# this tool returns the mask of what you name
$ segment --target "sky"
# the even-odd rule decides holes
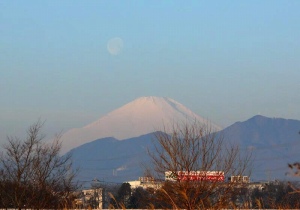
[[[0,142],[4,142],[7,136],[20,136],[33,123],[39,119],[45,121],[44,134],[50,135],[87,124],[139,97],[146,96],[161,96],[171,98],[183,104],[196,113],[223,127],[229,126],[237,121],[244,121],[258,114],[266,116],[300,120],[300,12],[300,1],[293,0],[211,1],[93,1],[60,0],[28,1],[1,0],[0,5]]]

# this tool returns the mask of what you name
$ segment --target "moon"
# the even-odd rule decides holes
[[[107,46],[107,48],[108,52],[112,55],[116,55],[120,54],[123,48],[123,40],[121,38],[117,37],[113,38],[112,38],[108,41]]]

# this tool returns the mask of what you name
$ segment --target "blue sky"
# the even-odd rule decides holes
[[[172,98],[183,104],[198,114],[224,127],[238,121],[242,121],[258,114],[270,117],[280,117],[300,120],[300,26],[300,1],[254,1],[84,1],[24,1],[2,0],[0,4],[0,134],[1,139],[7,135],[18,135],[39,118],[46,121],[45,132],[51,134],[74,127],[80,127],[141,96],[164,96]],[[107,49],[107,42],[114,37],[122,38],[124,44],[121,53],[112,56]]]

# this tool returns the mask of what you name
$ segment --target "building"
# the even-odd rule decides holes
[[[79,199],[78,197],[75,201],[76,208],[80,209],[83,208],[88,209],[86,208],[99,209],[103,209],[104,201],[104,195],[103,188],[97,188],[95,189],[89,189],[83,190],[80,192]]]
[[[165,180],[168,181],[205,181],[218,182],[222,182],[225,180],[225,176],[223,171],[175,171],[177,172],[170,171],[166,171],[165,174]]]
[[[144,188],[144,189],[148,188],[159,189],[161,187],[162,183],[163,182],[159,181],[156,180],[152,177],[139,177],[139,180],[131,181],[126,182],[130,184],[132,189],[134,189],[140,187]]]
[[[243,183],[250,183],[250,179],[249,176],[231,176],[230,178],[230,182]]]

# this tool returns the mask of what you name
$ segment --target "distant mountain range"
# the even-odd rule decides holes
[[[74,148],[70,151],[73,155],[74,167],[79,167],[80,169],[78,176],[79,181],[87,182],[96,178],[99,180],[109,182],[120,182],[134,180],[143,175],[144,171],[144,165],[148,165],[150,159],[146,149],[152,150],[155,139],[154,135],[156,130],[152,123],[156,123],[157,127],[164,125],[170,126],[175,122],[199,121],[204,124],[208,122],[179,103],[171,99],[154,97],[143,97],[132,102],[112,112],[95,122],[83,128],[71,130],[67,134],[67,140],[65,143],[71,144],[65,148]],[[286,174],[288,170],[287,164],[300,160],[300,121],[277,118],[270,118],[262,116],[255,116],[243,122],[237,122],[221,131],[217,125],[213,124],[214,128],[224,137],[226,141],[230,141],[240,145],[241,151],[252,150],[254,159],[251,178],[254,182],[259,180],[290,179]],[[76,137],[76,133],[81,135]],[[115,136],[112,132],[116,132]]]
[[[291,179],[291,177],[285,175],[288,171],[287,163],[292,163],[296,161],[300,161],[300,137],[299,133],[300,129],[300,121],[296,120],[277,118],[270,118],[258,115],[251,118],[244,122],[237,122],[221,131],[225,138],[226,139],[238,143],[243,150],[247,150],[252,149],[254,159],[252,177],[255,180]]]

